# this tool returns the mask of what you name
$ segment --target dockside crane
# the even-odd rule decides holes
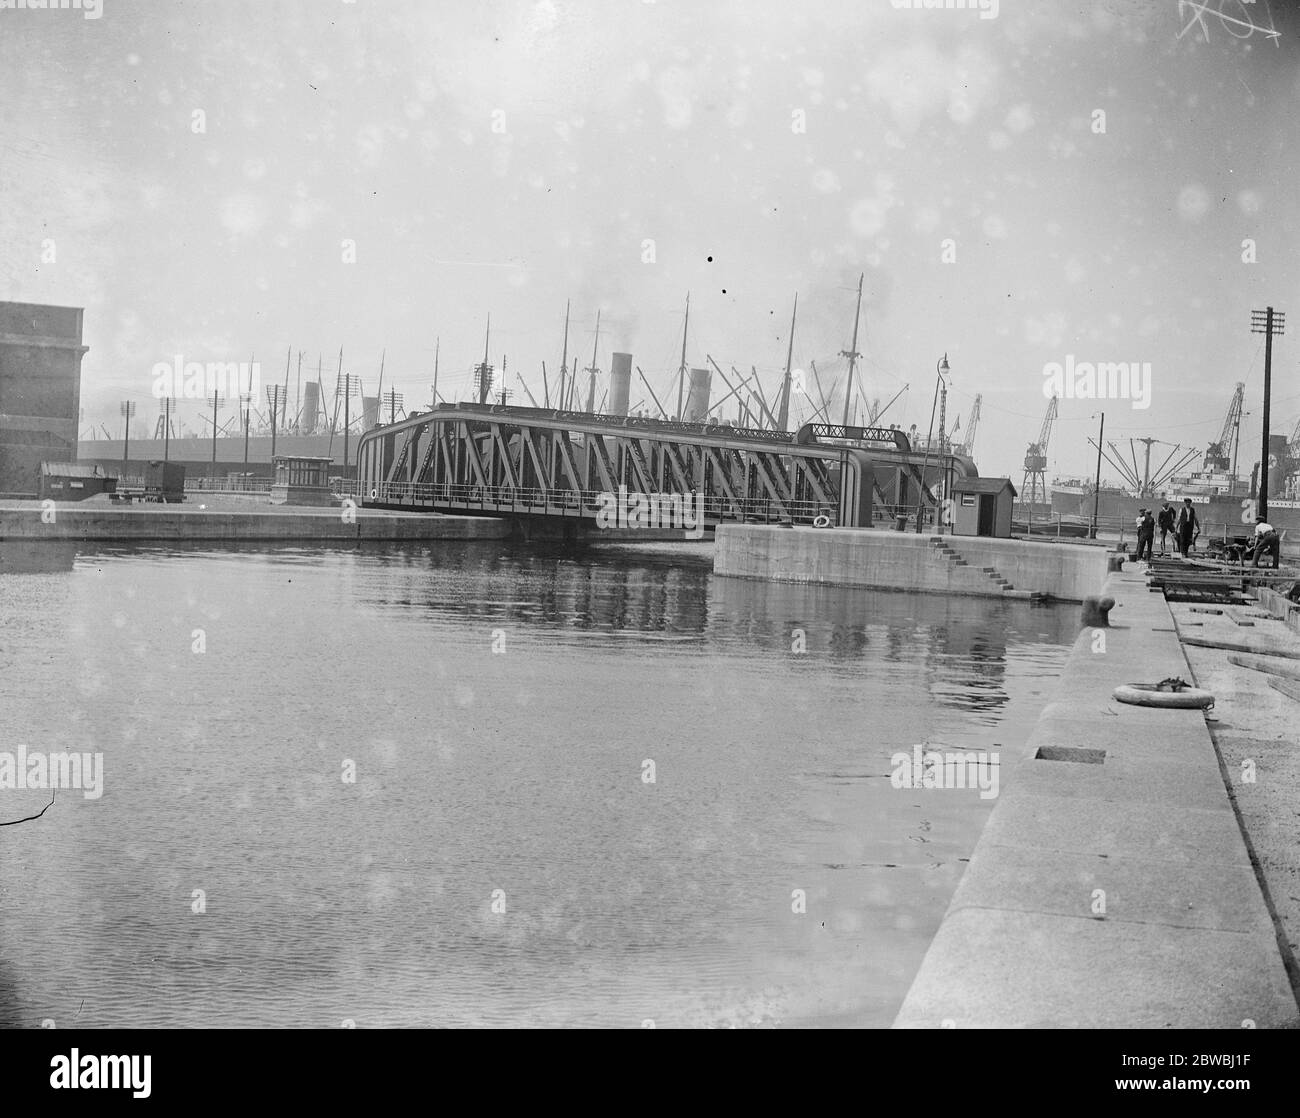
[[[1238,382],[1218,439],[1210,444],[1203,457],[1203,465],[1206,470],[1235,474],[1245,386],[1244,382]]]
[[[1037,441],[1028,446],[1024,461],[1024,475],[1022,480],[1021,495],[1022,504],[1027,500],[1031,509],[1039,498],[1039,493],[1043,502],[1047,502],[1047,487],[1045,477],[1047,462],[1047,454],[1052,428],[1058,413],[1058,398],[1053,395],[1047,408]]]
[[[955,445],[955,451],[967,457],[973,458],[974,442],[976,435],[981,413],[982,394],[977,394],[972,405],[961,442]]]

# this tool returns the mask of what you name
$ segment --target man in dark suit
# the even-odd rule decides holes
[[[1138,529],[1137,538],[1137,550],[1136,559],[1142,560],[1145,553],[1145,558],[1149,563],[1152,558],[1153,541],[1156,527],[1154,518],[1150,509],[1144,509],[1142,519]]]
[[[1175,512],[1167,499],[1165,499],[1159,512],[1157,521],[1161,536],[1161,556],[1166,555],[1166,542],[1168,534],[1175,531]]]
[[[1200,528],[1199,520],[1190,498],[1184,498],[1183,505],[1179,512],[1177,522],[1177,538],[1180,552],[1183,558],[1189,558],[1195,539],[1199,534]]]

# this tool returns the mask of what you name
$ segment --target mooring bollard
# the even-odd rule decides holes
[[[1084,599],[1082,613],[1082,626],[1087,627],[1109,627],[1108,614],[1115,604],[1113,597],[1089,596]]]
[[[1123,564],[1126,556],[1123,552],[1119,554],[1113,554],[1108,557],[1108,573],[1119,572],[1123,571]]]

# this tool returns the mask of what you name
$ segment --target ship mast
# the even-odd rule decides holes
[[[797,291],[794,298],[791,327],[788,347],[787,360],[777,421],[778,430],[783,432],[788,430],[789,404],[794,331],[797,313]]]
[[[679,365],[679,385],[676,416],[676,420],[680,422],[682,418],[683,392],[686,363],[687,334],[689,323],[690,295],[688,291],[686,299],[686,308],[682,342],[681,357]]]
[[[569,329],[570,307],[570,301],[566,299],[566,312],[561,372],[558,400],[560,409],[566,409],[565,384],[567,372],[567,348]]]
[[[432,394],[431,407],[436,408],[438,401],[437,386],[439,367],[440,345],[440,336],[437,336],[435,346],[435,366],[432,390]]]
[[[593,343],[593,352],[592,363],[588,371],[590,375],[589,388],[586,411],[594,414],[595,406],[595,383],[598,370],[596,364],[600,324],[600,312],[598,308],[595,331],[595,337]]]
[[[850,351],[841,351],[839,355],[848,357],[849,361],[848,377],[843,414],[843,425],[847,427],[849,422],[849,410],[852,393],[853,376],[857,357],[861,356],[856,349],[860,316],[862,289],[864,274],[860,274],[857,296],[857,305],[855,311],[855,318],[852,343]]]

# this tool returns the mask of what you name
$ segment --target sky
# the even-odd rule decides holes
[[[689,291],[687,366],[756,367],[769,397],[783,376],[794,294],[800,301],[792,355],[809,395],[795,397],[796,420],[820,406],[811,365],[840,420],[859,275],[864,276],[858,376],[865,400],[895,401],[881,421],[928,430],[940,357],[949,357],[948,430],[983,396],[974,452],[982,474],[1020,477],[1047,407],[1044,368],[1068,361],[1150,364],[1149,407],[1139,399],[1062,398],[1049,446],[1049,476],[1091,476],[1098,414],[1106,410],[1106,439],[1145,436],[1200,449],[1217,436],[1237,380],[1247,382],[1242,470],[1258,458],[1263,338],[1250,332],[1251,311],[1269,304],[1298,314],[1300,15],[1289,0],[985,0],[984,11],[900,7],[904,0],[556,0],[395,3],[390,0],[103,0],[97,12],[0,6],[0,299],[85,307],[82,431],[101,424],[120,434],[119,401],[132,398],[152,429],[154,368],[161,361],[258,361],[264,384],[283,377],[286,361],[333,388],[340,363],[369,393],[396,388],[409,408],[428,406],[437,346],[441,395],[466,398],[491,314],[490,359],[522,404],[521,376],[540,401],[543,361],[554,384],[571,301],[570,358],[608,370],[610,351],[628,351],[671,411]],[[1273,431],[1289,435],[1300,417],[1295,339],[1283,335],[1273,347]],[[635,377],[631,404],[655,409]]]

